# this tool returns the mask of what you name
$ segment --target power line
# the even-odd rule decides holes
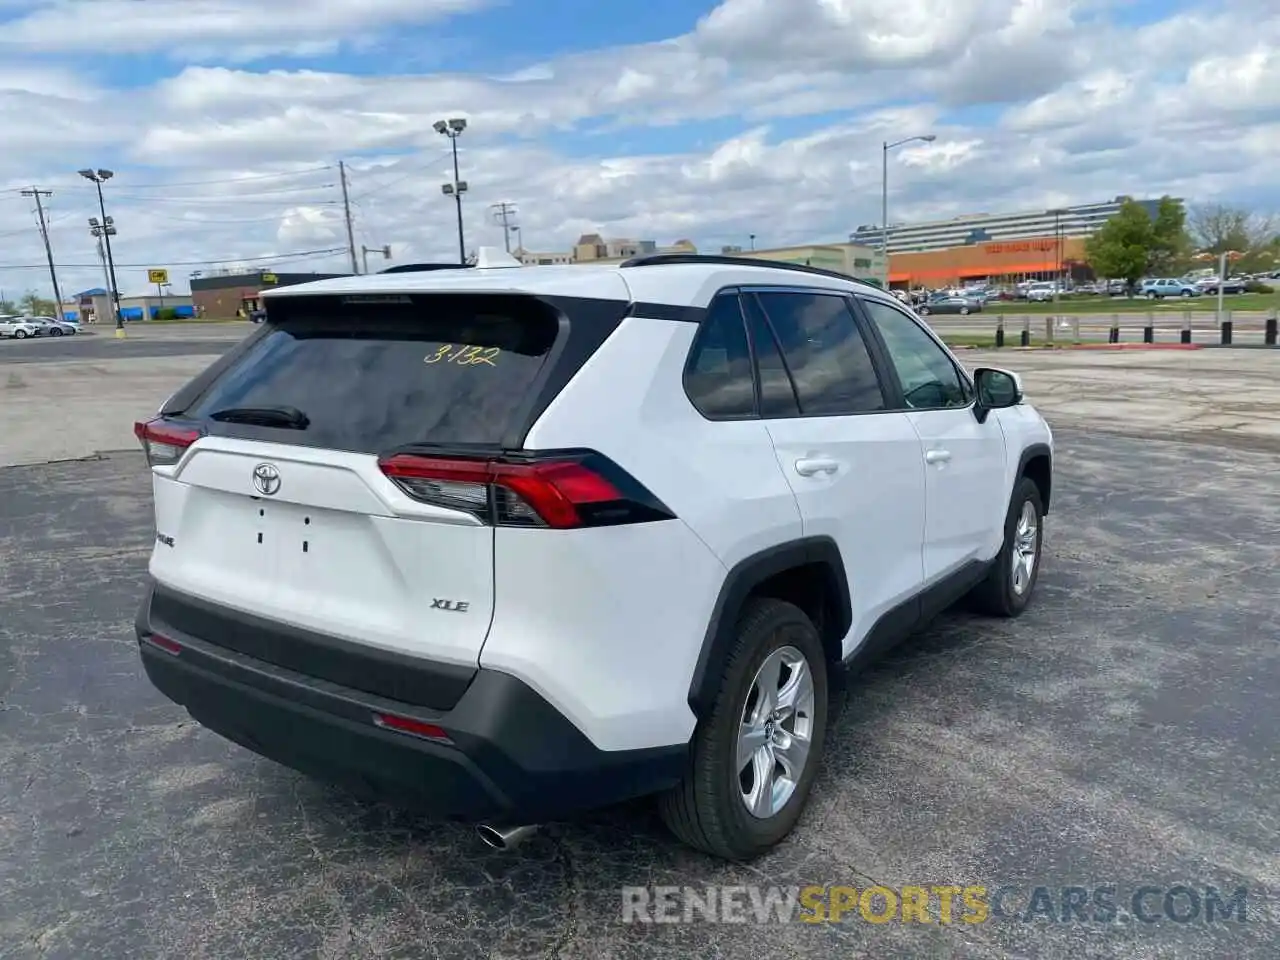
[[[295,171],[249,175],[240,177],[150,184],[129,184],[129,189],[167,189],[171,187],[228,184],[257,181],[265,179],[282,178],[305,175],[334,169],[332,165],[323,165]]]
[[[293,259],[347,253],[347,247],[328,248],[254,257],[232,257],[217,259],[186,261],[169,261],[169,266],[197,266],[213,264],[249,262],[258,262],[270,260]],[[47,264],[0,264],[0,270],[44,269]],[[154,262],[116,264],[121,267],[138,268],[154,267]],[[97,267],[99,264],[73,263],[63,263],[64,268],[84,268]]]
[[[278,190],[216,196],[175,197],[163,196],[144,196],[124,194],[112,194],[118,199],[147,203],[227,203],[252,201],[267,197],[290,195],[305,193],[313,194],[318,191],[335,188],[337,183],[328,183],[302,187],[295,187]]]

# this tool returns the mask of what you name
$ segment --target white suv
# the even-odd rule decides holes
[[[736,258],[665,255],[608,266],[472,266],[331,279],[266,292],[267,321],[136,428],[153,473],[156,540],[136,629],[151,682],[213,731],[291,767],[477,823],[491,845],[511,844],[543,821],[654,793],[668,825],[686,842],[726,859],[748,859],[779,843],[801,816],[824,748],[832,694],[849,668],[967,595],[992,614],[1017,617],[1033,594],[1052,483],[1052,435],[1011,372],[964,370],[943,344],[887,291],[817,269]]]

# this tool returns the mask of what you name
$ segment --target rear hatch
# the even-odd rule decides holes
[[[486,520],[493,494],[484,477],[414,470],[424,457],[465,457],[473,464],[520,445],[531,421],[619,320],[625,304],[607,312],[612,319],[573,334],[561,308],[528,296],[439,294],[367,297],[282,297],[270,305],[270,319],[231,360],[170,399],[160,417],[136,428],[152,463],[157,539],[150,565],[158,596],[152,607],[167,627],[306,674],[392,697],[402,692],[393,668],[396,661],[475,667],[492,618],[494,527]],[[353,671],[350,650],[382,650],[392,669]]]

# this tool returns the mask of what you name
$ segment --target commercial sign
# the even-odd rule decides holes
[[[1002,242],[986,244],[983,249],[985,253],[989,255],[1011,253],[1044,252],[1055,250],[1057,245],[1054,239],[1039,239],[1040,240]]]
[[[161,285],[169,283],[168,273],[167,269],[148,269],[148,283],[156,285]]]
[[[274,284],[278,283],[278,276],[273,273],[262,273],[261,280],[262,284]]]

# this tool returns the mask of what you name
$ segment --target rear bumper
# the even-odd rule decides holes
[[[150,586],[139,610],[136,628],[144,668],[153,685],[207,728],[263,756],[317,778],[352,787],[365,794],[403,802],[449,819],[527,823],[559,819],[665,789],[677,783],[684,769],[685,747],[603,752],[529,686],[509,674],[481,668],[451,710],[437,711],[376,696],[259,660],[218,644],[218,636],[195,637],[164,627],[161,636],[181,647],[177,654],[154,644],[151,617],[152,591]],[[451,743],[435,742],[379,727],[372,718],[379,713],[415,719],[443,728]]]

